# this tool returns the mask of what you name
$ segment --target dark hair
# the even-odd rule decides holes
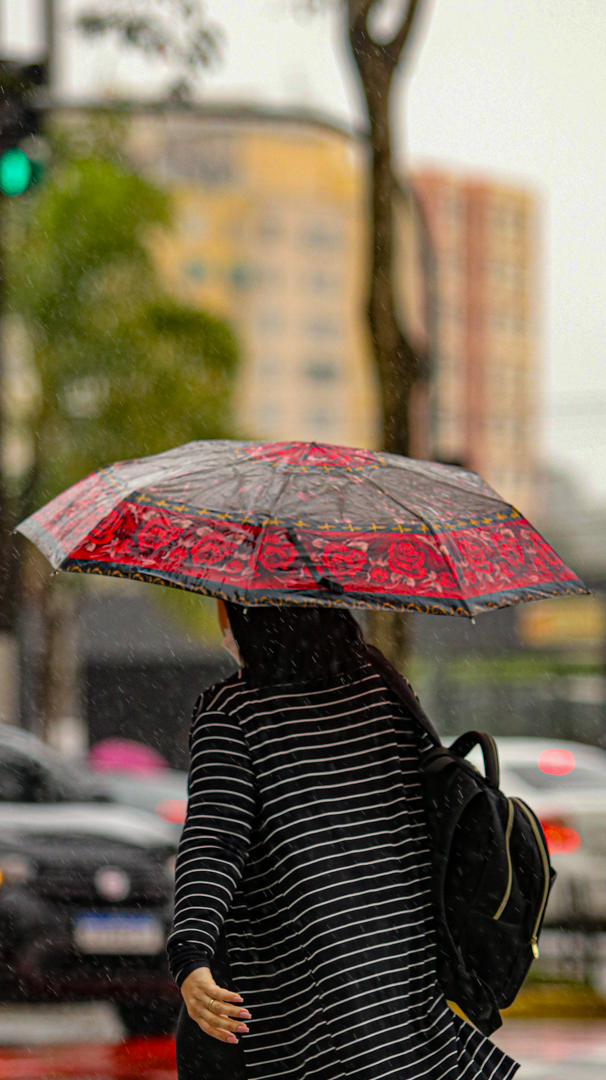
[[[353,671],[366,662],[364,643],[359,627],[349,610],[317,607],[275,606],[244,607],[233,603],[226,603],[229,620],[249,682],[257,686],[285,683],[304,683],[326,685]]]

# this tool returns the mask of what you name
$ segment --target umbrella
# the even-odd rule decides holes
[[[210,440],[192,443],[151,457],[120,462],[96,471],[48,503],[17,527],[45,553],[55,569],[132,578],[187,589],[248,605],[291,604],[390,609],[466,616],[525,601],[589,592],[525,518],[477,475],[461,468],[360,449],[306,442],[274,443]]]

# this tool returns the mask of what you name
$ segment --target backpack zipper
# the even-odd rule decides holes
[[[513,873],[510,846],[510,841],[514,818],[514,808],[512,800],[508,798],[508,817],[505,836],[505,841],[508,869],[508,878],[506,890],[499,906],[493,917],[494,920],[498,920],[501,916],[505,908],[510,896],[512,885]]]
[[[534,958],[538,959],[539,955],[538,938],[538,932],[547,902],[549,891],[550,878],[549,867],[549,860],[542,837],[533,814],[530,810],[521,800],[514,798],[513,800],[521,809],[529,821],[538,844],[542,861],[544,873],[544,885],[542,901],[536,921],[530,943]]]

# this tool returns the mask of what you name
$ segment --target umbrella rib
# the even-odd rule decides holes
[[[507,503],[495,492],[491,495],[481,492],[483,497],[492,502],[502,505],[511,506],[512,504]],[[459,485],[447,479],[436,477],[434,483],[453,488],[458,491],[463,490]],[[479,494],[472,488],[464,488],[464,490],[474,492],[472,493]],[[421,471],[416,475],[425,475]],[[461,470],[465,472],[471,472],[471,470]],[[479,477],[484,484],[483,478]],[[426,464],[433,464],[431,461]],[[414,469],[410,471],[417,472]],[[480,475],[474,473],[473,475]]]
[[[268,521],[272,518],[276,519],[276,506],[290,480],[290,474],[287,472],[274,498],[272,505],[271,512],[265,515],[261,523],[261,527],[253,553],[251,572],[251,585],[252,585],[262,545],[262,539],[267,526]]]
[[[422,514],[416,512],[409,507],[400,502],[396,497],[387,492],[374,480],[369,475],[366,479],[383,495],[392,501],[421,522],[428,528],[432,536],[438,544],[440,552],[449,566],[457,583],[460,587],[459,577],[456,568],[447,551],[439,542],[437,533],[432,524],[424,518]],[[473,620],[473,613],[462,594],[461,596],[462,603]]]
[[[303,560],[312,579],[321,587],[327,588],[336,594],[343,593],[343,588],[339,583],[334,581],[326,575],[322,575],[313,560],[295,531],[296,527],[294,521],[285,518],[287,536]],[[274,518],[277,503],[295,473],[287,472],[284,481],[275,497],[272,509]]]

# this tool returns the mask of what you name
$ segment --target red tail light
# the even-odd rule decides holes
[[[185,822],[187,809],[187,800],[183,799],[163,799],[155,806],[155,813],[161,818],[169,823],[182,824]]]
[[[566,854],[571,853],[579,849],[582,842],[579,833],[573,828],[558,820],[546,820],[541,822],[550,854]]]

